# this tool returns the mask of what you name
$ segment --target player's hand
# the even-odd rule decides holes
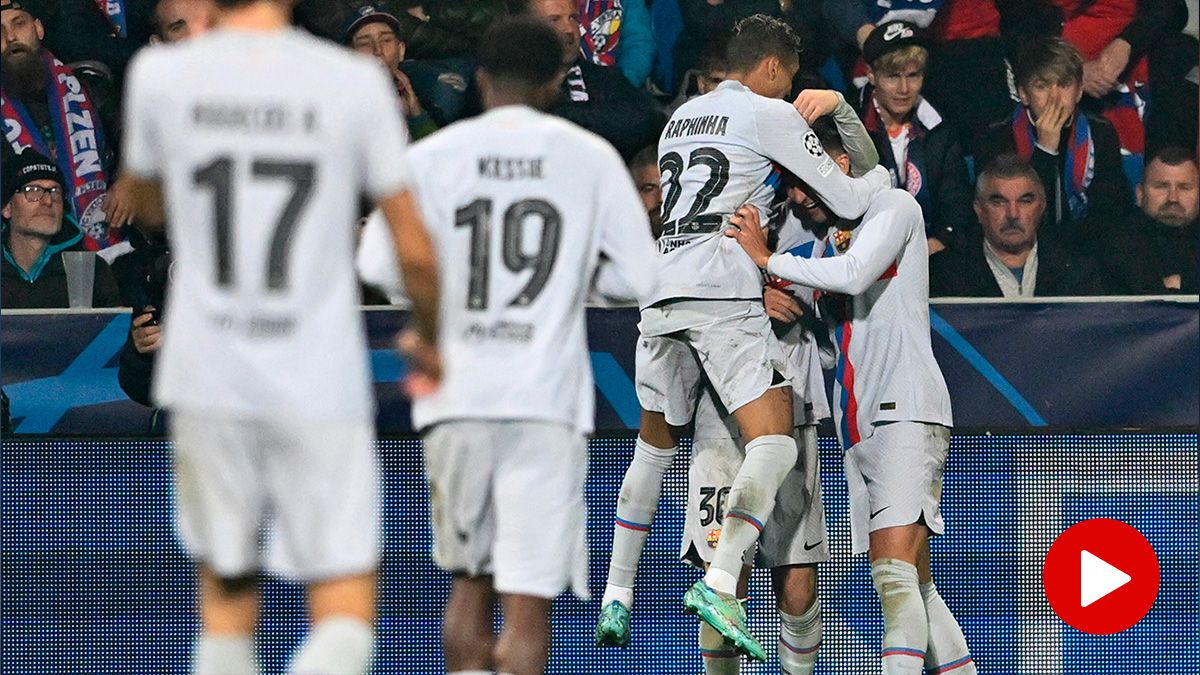
[[[1037,142],[1045,148],[1057,152],[1061,138],[1062,131],[1068,119],[1068,113],[1073,110],[1073,105],[1068,105],[1059,97],[1053,97],[1048,100],[1047,105],[1035,122]]]
[[[131,333],[135,349],[140,354],[145,354],[157,351],[161,347],[162,329],[160,325],[147,325],[153,318],[154,307],[147,307],[145,312],[133,318],[131,326]]]
[[[766,234],[762,227],[758,209],[752,206],[744,206],[738,208],[730,220],[732,227],[725,231],[725,235],[734,238],[748,254],[758,267],[765,269],[771,254],[767,244]]]
[[[765,308],[770,318],[787,323],[796,322],[804,313],[804,308],[792,294],[781,289],[768,286],[764,288],[763,300]]]
[[[808,124],[812,124],[817,118],[833,112],[838,106],[840,102],[837,92],[833,90],[815,89],[807,89],[800,92],[793,104],[796,109]]]
[[[435,346],[423,338],[416,330],[409,328],[401,332],[397,339],[396,347],[408,366],[408,371],[400,385],[407,396],[414,399],[432,394],[439,387],[442,374],[439,354]]]
[[[931,256],[946,249],[946,245],[940,240],[934,237],[927,238],[928,254]]]
[[[120,228],[133,223],[134,215],[133,199],[124,180],[118,179],[108,188],[105,196],[104,211],[110,227]]]
[[[419,101],[412,86],[411,81],[405,73],[398,68],[391,68],[391,75],[396,85],[398,93],[404,106],[406,116],[413,117],[420,115],[423,112]]]

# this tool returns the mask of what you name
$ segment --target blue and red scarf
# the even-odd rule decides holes
[[[1074,220],[1079,220],[1086,215],[1088,207],[1087,190],[1090,186],[1094,177],[1095,167],[1095,150],[1089,124],[1085,116],[1077,110],[1069,132],[1063,175],[1063,181],[1067,194],[1068,207]],[[1036,143],[1036,130],[1026,107],[1019,104],[1014,109],[1012,120],[1013,134],[1018,155],[1026,161],[1031,161]]]
[[[86,236],[84,241],[87,250],[98,250],[122,240],[120,230],[109,230],[103,206],[109,178],[102,161],[106,144],[98,113],[78,79],[68,67],[43,48],[41,56],[51,75],[51,82],[47,92],[54,143],[53,153],[23,101],[9,97],[0,84],[0,110],[3,116],[6,139],[18,153],[30,146],[40,153],[55,160],[67,181],[70,209]]]
[[[623,11],[621,0],[578,0],[582,38],[581,43],[583,52],[586,58],[599,65],[612,66],[616,65],[616,51]]]

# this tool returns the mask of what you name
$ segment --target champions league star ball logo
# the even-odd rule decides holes
[[[707,545],[712,549],[715,549],[718,544],[721,532],[720,528],[709,529],[706,538]]]
[[[824,153],[821,143],[815,132],[809,130],[804,137],[803,142],[805,148],[809,153],[815,157],[821,157]]]
[[[845,230],[835,230],[833,237],[834,248],[840,253],[845,253],[849,248],[851,241],[851,231]]]

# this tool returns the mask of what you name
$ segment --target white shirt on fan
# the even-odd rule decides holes
[[[393,86],[375,61],[292,29],[266,33],[222,29],[187,43],[142,50],[130,66],[122,166],[135,176],[161,181],[168,214],[168,233],[176,262],[165,311],[164,341],[153,393],[158,405],[239,416],[363,421],[372,419],[374,405],[353,255],[360,195],[383,199],[407,189],[406,130],[394,112],[398,104]]]
[[[413,423],[418,430],[451,419],[538,420],[566,423],[586,433],[593,429],[594,398],[584,307],[603,254],[606,274],[615,276],[605,287],[628,289],[638,301],[648,296],[656,277],[657,263],[647,214],[618,153],[599,137],[564,120],[521,106],[505,106],[448,127],[414,145],[410,155],[414,189],[437,252],[441,275],[440,336],[443,382],[436,393],[413,402]],[[380,271],[386,258],[362,250],[358,264],[366,279],[395,279],[394,272]],[[364,236],[376,241],[380,221],[372,219]]]
[[[872,195],[890,184],[886,169],[874,168],[861,178],[848,178],[824,152],[817,137],[790,102],[758,96],[737,81],[728,80],[709,93],[686,102],[673,115],[661,135],[658,147],[664,203],[663,209],[664,229],[658,243],[663,267],[655,292],[642,307],[670,300],[753,300],[761,297],[761,274],[734,240],[722,236],[731,215],[743,204],[756,205],[765,216],[781,180],[780,166],[807,182],[834,212],[846,218],[856,218],[863,214]]]

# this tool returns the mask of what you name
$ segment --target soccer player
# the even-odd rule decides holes
[[[906,191],[892,189],[877,193],[861,220],[836,217],[814,190],[808,188],[809,213],[835,225],[828,235],[833,250],[819,261],[783,252],[771,255],[755,209],[739,209],[725,234],[740,243],[758,267],[784,279],[826,292],[821,305],[825,320],[831,323],[838,353],[834,401],[850,496],[853,552],[869,552],[872,578],[881,600],[884,619],[882,662],[884,675],[920,674],[924,666],[930,672],[976,672],[959,625],[936,590],[931,577],[928,537],[945,532],[939,502],[952,422],[949,395],[931,347],[928,308],[928,250],[920,207]]]
[[[562,45],[554,30],[535,18],[513,18],[496,23],[480,42],[478,79],[486,112],[480,117],[453,125],[416,144],[411,154],[416,189],[426,222],[430,222],[443,276],[441,344],[446,355],[444,383],[438,393],[413,404],[414,425],[423,432],[426,468],[431,488],[435,561],[454,576],[444,615],[442,637],[447,671],[464,675],[493,672],[527,675],[544,672],[550,636],[548,621],[551,600],[566,587],[587,598],[583,484],[587,466],[585,434],[592,430],[593,398],[583,305],[602,254],[610,287],[630,288],[636,301],[648,297],[656,278],[657,264],[647,214],[618,153],[601,138],[543,111],[553,103],[563,80]],[[493,634],[492,606],[498,593],[505,623],[498,639]],[[363,242],[375,239],[370,221]],[[359,269],[368,270],[362,251]],[[377,269],[368,276],[385,279]]]
[[[737,422],[747,453],[729,496],[726,522],[708,572],[685,596],[685,605],[743,653],[765,660],[765,652],[746,629],[744,611],[735,596],[744,553],[754,545],[764,522],[774,508],[775,492],[797,459],[788,379],[791,372],[762,304],[761,274],[733,243],[720,235],[734,210],[745,204],[764,210],[772,200],[781,175],[776,163],[817,188],[839,214],[852,218],[861,215],[871,195],[887,185],[886,171],[876,168],[859,180],[839,172],[797,110],[781,98],[789,94],[799,65],[796,36],[784,23],[758,14],[739,23],[727,49],[728,79],[708,94],[688,101],[676,111],[659,140],[659,163],[664,187],[663,232],[658,243],[663,265],[656,293],[643,306],[636,381],[643,415],[633,461],[622,486],[614,532],[613,559],[597,631],[598,641],[617,644],[627,629],[636,563],[657,503],[658,487],[676,449],[674,428],[689,422],[702,372]]]
[[[153,397],[172,412],[177,526],[199,568],[201,628],[193,668],[195,673],[229,675],[257,672],[251,642],[258,611],[257,573],[263,568],[307,583],[312,629],[290,668],[293,673],[364,674],[371,662],[379,540],[373,409],[365,338],[353,265],[354,224],[360,193],[367,192],[387,215],[415,311],[406,342],[426,388],[437,384],[437,275],[434,252],[409,191],[404,128],[395,115],[396,95],[377,63],[290,28],[292,2],[267,0],[220,0],[219,29],[182,45],[147,49],[130,68],[123,160],[138,224],[166,223],[176,261]],[[265,555],[259,555],[259,531],[269,511],[271,527]]]

